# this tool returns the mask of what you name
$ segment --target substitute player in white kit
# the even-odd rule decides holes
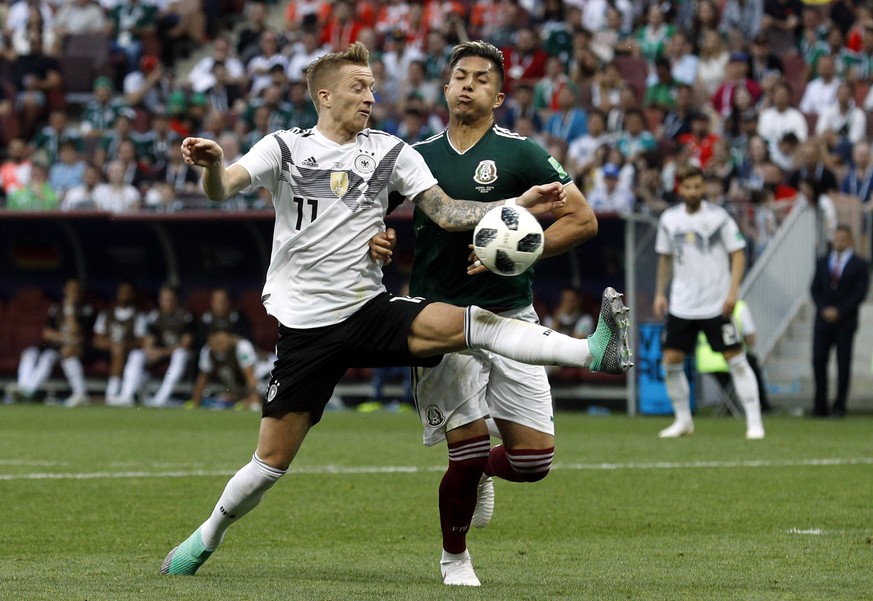
[[[444,194],[419,154],[397,137],[365,128],[374,102],[374,77],[368,65],[368,50],[357,42],[341,53],[332,53],[318,59],[307,70],[307,85],[320,117],[316,128],[287,130],[266,136],[236,163],[225,169],[222,148],[212,140],[188,137],[181,143],[186,162],[204,167],[203,188],[211,199],[225,199],[252,185],[270,189],[276,212],[273,249],[263,294],[265,308],[280,321],[277,355],[264,405],[257,448],[252,460],[230,479],[209,518],[192,535],[168,554],[160,570],[165,574],[193,575],[220,543],[228,527],[260,503],[262,496],[287,470],[310,428],[319,420],[336,384],[349,366],[436,365],[442,354],[467,349],[485,349],[528,363],[585,366],[620,360],[629,367],[626,319],[616,319],[627,311],[617,294],[603,328],[611,333],[601,345],[564,336],[535,324],[503,318],[478,307],[463,308],[418,298],[392,296],[385,291],[380,267],[369,259],[368,242],[383,226],[390,192],[413,199],[414,204],[445,229],[472,229],[489,209],[504,204],[457,201]],[[566,198],[559,183],[532,187],[517,202],[541,214],[563,206]]]
[[[666,210],[660,217],[655,249],[660,256],[657,270],[654,314],[660,317],[667,316],[664,340],[662,346],[667,391],[673,406],[676,421],[658,434],[663,438],[673,438],[693,434],[694,428],[690,407],[690,388],[684,369],[685,356],[696,348],[698,333],[703,330],[712,349],[723,354],[728,364],[736,392],[743,405],[747,422],[746,438],[763,439],[765,434],[762,422],[757,381],[744,352],[732,315],[745,269],[745,241],[735,222],[724,209],[703,200],[704,180],[702,170],[690,165],[679,172],[679,192],[684,202]],[[672,271],[669,305],[666,290]]]

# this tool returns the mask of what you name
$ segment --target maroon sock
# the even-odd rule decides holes
[[[469,529],[477,498],[477,487],[487,461],[490,448],[490,436],[484,435],[448,445],[449,464],[439,486],[439,508],[444,550],[449,553],[462,553],[466,548],[466,534]]]
[[[550,469],[554,453],[554,447],[543,449],[516,449],[508,452],[504,445],[497,445],[491,449],[485,471],[490,476],[496,476],[502,479],[514,482],[534,482],[545,478]]]

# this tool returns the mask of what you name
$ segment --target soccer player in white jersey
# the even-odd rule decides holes
[[[436,365],[443,353],[482,348],[529,363],[586,366],[619,359],[629,368],[626,309],[617,294],[609,310],[609,342],[601,347],[558,334],[535,324],[500,317],[479,307],[464,308],[418,298],[391,296],[383,286],[381,268],[368,257],[368,241],[383,228],[390,192],[404,195],[445,229],[472,229],[488,210],[503,203],[462,202],[448,197],[438,186],[420,155],[397,137],[365,128],[374,104],[374,78],[368,64],[369,52],[358,42],[341,51],[317,59],[307,71],[307,85],[320,117],[312,130],[288,130],[267,135],[236,163],[225,169],[222,149],[214,140],[187,137],[182,143],[185,161],[204,168],[203,187],[210,199],[225,199],[252,185],[270,189],[276,214],[272,254],[263,294],[266,310],[280,321],[277,355],[263,409],[257,448],[251,461],[230,478],[211,515],[194,533],[168,554],[160,570],[165,574],[193,575],[219,545],[228,527],[254,508],[269,488],[286,472],[310,428],[318,422],[337,382],[349,366]],[[516,201],[540,213],[564,206],[565,198],[561,185],[535,186]]]
[[[674,438],[692,434],[694,426],[690,408],[690,387],[684,369],[685,356],[695,350],[699,332],[703,331],[712,349],[723,354],[728,364],[735,389],[743,405],[747,421],[746,438],[762,439],[765,435],[761,414],[757,381],[744,352],[732,315],[745,269],[745,241],[735,222],[724,209],[704,200],[704,178],[700,168],[689,166],[678,172],[679,192],[683,202],[668,209],[660,217],[655,249],[659,256],[653,309],[656,316],[667,318],[662,348],[666,387],[674,409],[675,421],[658,435],[663,438]],[[669,303],[665,292],[672,273]]]

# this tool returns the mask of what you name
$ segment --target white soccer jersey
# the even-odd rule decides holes
[[[329,140],[314,128],[308,130],[292,129],[267,135],[237,162],[250,173],[254,187],[262,186],[271,191],[276,214],[271,260],[263,293],[265,309],[287,327],[306,329],[334,324],[344,321],[370,299],[383,291],[381,265],[369,259],[368,241],[383,229],[389,194],[394,191],[411,199],[437,183],[421,156],[398,137],[380,131],[367,129],[358,134],[354,143],[341,145]]]
[[[667,209],[660,217],[655,248],[658,254],[673,255],[673,272],[669,300],[669,313],[678,317],[688,319],[703,319],[715,317],[721,314],[724,301],[730,289],[730,253],[745,247],[745,241],[735,222],[724,209],[704,201],[696,213],[688,213],[683,203]]]

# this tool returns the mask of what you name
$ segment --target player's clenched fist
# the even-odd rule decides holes
[[[181,146],[183,158],[187,164],[203,167],[212,167],[220,164],[223,159],[223,152],[218,143],[210,139],[193,137],[187,137],[182,141]]]

